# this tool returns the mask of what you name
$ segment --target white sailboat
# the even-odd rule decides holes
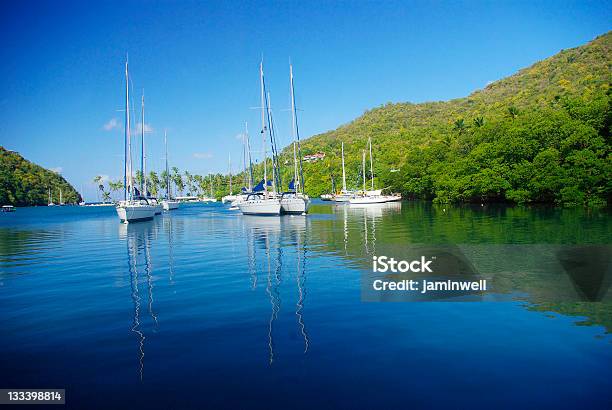
[[[301,151],[299,148],[299,132],[296,113],[294,89],[293,74],[292,66],[290,63],[290,80],[291,102],[292,122],[294,169],[293,187],[290,183],[289,190],[291,192],[283,193],[281,199],[281,212],[285,214],[292,214],[305,215],[308,211],[310,204],[310,198],[304,193],[302,167],[301,164]],[[300,151],[300,159],[298,164],[298,151]]]
[[[267,173],[266,136],[266,131],[270,132],[270,120],[266,97],[265,96],[265,87],[263,67],[263,60],[260,64],[261,109],[261,118],[263,145],[264,178],[262,182],[255,187],[252,192],[249,192],[246,199],[237,205],[244,215],[280,215],[281,209],[280,198],[273,188],[273,192],[268,192]]]
[[[367,191],[366,186],[365,163],[365,149],[363,152],[362,168],[363,178],[363,190],[360,195],[356,195],[349,199],[350,205],[358,205],[377,204],[401,200],[401,196],[397,194],[389,195],[383,195],[381,190],[374,190],[374,177],[373,160],[371,138],[369,138],[370,169],[371,171],[371,190]]]
[[[162,201],[162,205],[163,209],[167,211],[174,210],[179,208],[179,202],[171,197],[170,182],[169,170],[168,161],[167,138],[167,134],[165,130],[164,134],[165,154],[166,188],[166,198]]]
[[[240,194],[236,195],[234,200],[231,203],[230,210],[239,210],[239,204],[243,202],[247,199],[248,195],[247,193],[252,191],[253,187],[252,161],[251,157],[249,136],[248,131],[248,124],[249,123],[245,122],[245,132],[243,135],[243,153],[242,151],[243,168],[245,175],[245,186]],[[247,160],[249,165],[248,168],[248,173],[247,170]]]
[[[155,208],[148,204],[146,200],[135,198],[132,170],[131,149],[130,121],[129,102],[129,80],[128,61],[126,60],[125,72],[126,78],[126,93],[125,116],[124,164],[124,199],[117,205],[116,210],[121,222],[126,223],[144,220],[148,220],[153,218],[155,214]]]
[[[144,95],[144,91],[143,93],[141,103],[141,171],[141,181],[140,192],[142,196],[146,199],[148,203],[154,207],[155,211],[155,215],[161,214],[163,209],[162,204],[159,203],[156,198],[149,197],[148,190],[146,167],[146,163],[145,132],[145,114]]]
[[[342,142],[341,145],[342,169],[342,181],[343,183],[341,192],[338,194],[334,194],[333,201],[338,202],[348,202],[353,195],[355,194],[347,190],[346,181],[345,163],[344,156],[344,142]]]
[[[225,196],[222,197],[222,202],[223,204],[227,203],[231,203],[237,199],[238,195],[233,195],[232,177],[231,158],[231,154],[229,154],[229,166],[228,164],[229,170],[229,194]]]
[[[55,205],[52,201],[51,190],[49,187],[48,192],[48,206],[55,206]]]

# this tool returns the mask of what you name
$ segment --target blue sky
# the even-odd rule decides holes
[[[54,2],[1,0],[0,29],[3,44],[0,48],[0,144],[43,166],[58,169],[80,191],[84,185],[88,199],[96,197],[91,181],[96,174],[118,179],[121,175],[124,89],[123,80],[125,55],[128,51],[136,106],[144,87],[147,112],[149,168],[160,169],[163,164],[163,130],[168,129],[172,165],[198,173],[227,171],[228,153],[238,166],[241,147],[236,137],[248,121],[252,137],[258,138],[258,112],[250,108],[259,106],[258,66],[262,53],[281,145],[289,143],[290,131],[288,62],[293,61],[302,137],[306,137],[333,129],[374,107],[389,102],[444,100],[463,96],[565,48],[576,47],[611,29],[611,2],[519,1],[462,1],[439,2],[345,1],[222,2],[152,1]]]

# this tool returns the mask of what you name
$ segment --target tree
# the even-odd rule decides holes
[[[100,199],[100,190],[103,190],[103,185],[100,185],[100,184],[102,180],[102,176],[98,175],[93,179],[94,184],[95,184],[98,186],[97,195],[98,202]],[[99,187],[102,186],[102,188]]]
[[[121,181],[110,181],[108,182],[109,188],[112,194],[113,193],[122,189],[123,189],[123,182]]]
[[[459,119],[457,119],[454,123],[454,130],[458,131],[459,135],[463,134],[463,133],[467,127],[463,118]]]
[[[514,119],[519,115],[519,110],[515,106],[512,106],[508,107],[508,113],[511,118]]]
[[[174,183],[177,190],[182,194],[184,190],[185,186],[182,178],[178,168],[176,167],[172,167],[172,179]]]
[[[153,197],[159,197],[160,180],[159,179],[158,175],[154,171],[150,171],[148,178],[148,184],[150,192]]]

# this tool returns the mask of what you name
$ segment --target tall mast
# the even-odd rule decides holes
[[[294,166],[295,180],[297,184],[296,193],[300,188],[303,194],[304,191],[304,185],[302,165],[302,160],[300,143],[299,130],[297,119],[297,115],[295,101],[294,81],[293,74],[292,65],[290,62],[290,80],[291,100],[292,122],[293,129],[294,147]],[[299,158],[299,180],[298,177],[298,161],[296,158],[296,153]]]
[[[347,189],[346,184],[345,162],[344,159],[344,144],[343,141],[341,146],[342,154],[342,176],[343,186],[342,191],[345,192],[346,192]]]
[[[168,160],[167,139],[167,133],[168,132],[164,131],[164,135],[165,153],[165,158],[166,178],[166,197],[169,201],[170,199],[170,180],[169,173]]]
[[[298,176],[297,153],[297,145],[296,126],[295,103],[293,85],[293,77],[292,66],[290,63],[290,86],[291,102],[292,124],[293,149],[294,163],[294,184],[297,184],[294,191],[298,192],[299,185]]]
[[[276,174],[277,170],[275,164],[275,154],[274,145],[270,144],[272,145],[272,176],[273,192],[277,192],[276,179]],[[267,96],[267,106],[268,118],[270,122],[270,131],[272,134],[273,125],[272,127],[272,122],[271,101],[270,94],[268,91]]]
[[[213,179],[212,174],[209,170],[210,182],[210,197],[212,200],[213,194]]]
[[[231,160],[231,152],[229,155],[229,194],[232,195],[232,177]]]
[[[253,188],[253,175],[252,158],[251,153],[250,140],[248,130],[248,122],[245,122],[245,135],[246,147],[246,151],[248,155],[249,171],[249,177],[248,184],[249,192],[251,192]]]
[[[369,151],[370,157],[371,175],[371,189],[374,190],[374,182],[373,163],[372,148],[371,137],[369,137]]]
[[[129,107],[129,83],[128,60],[126,56],[125,72],[126,84],[125,118],[125,127],[124,150],[124,200],[128,200],[128,194],[129,190],[128,185],[129,161],[128,162],[129,150],[129,136],[130,130]]]
[[[146,154],[144,132],[145,134],[145,124],[144,101],[144,89],[143,92],[141,102],[141,175],[141,183],[140,185],[141,195],[147,197],[146,190],[147,189],[146,182]]]
[[[265,134],[267,129],[266,124],[266,107],[265,100],[264,81],[263,62],[263,58],[260,64],[260,72],[261,104],[261,123],[262,127],[261,132],[262,136],[263,152],[264,176],[264,191],[267,192],[267,165],[266,142],[265,144],[266,136]]]
[[[365,196],[366,188],[366,178],[365,173],[366,155],[365,150],[362,150],[362,165],[363,183],[363,190]]]

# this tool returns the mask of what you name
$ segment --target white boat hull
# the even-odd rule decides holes
[[[310,205],[310,199],[299,196],[285,196],[280,200],[281,208],[281,213],[286,214],[296,214],[301,215],[307,213]]]
[[[133,204],[120,204],[116,209],[118,215],[121,221],[125,223],[132,222],[148,220],[153,219],[155,212],[155,206],[151,205]]]
[[[383,196],[367,196],[363,197],[355,197],[350,199],[349,201],[351,205],[360,205],[379,204],[388,202],[387,198]]]
[[[179,208],[179,201],[169,200],[166,200],[162,201],[162,208],[167,211],[174,210]]]
[[[249,199],[238,204],[238,207],[244,215],[280,215],[281,211],[281,206],[280,199]]]
[[[238,197],[238,195],[227,195],[223,197],[222,198],[222,203],[224,204],[228,202],[231,203],[235,201]]]

